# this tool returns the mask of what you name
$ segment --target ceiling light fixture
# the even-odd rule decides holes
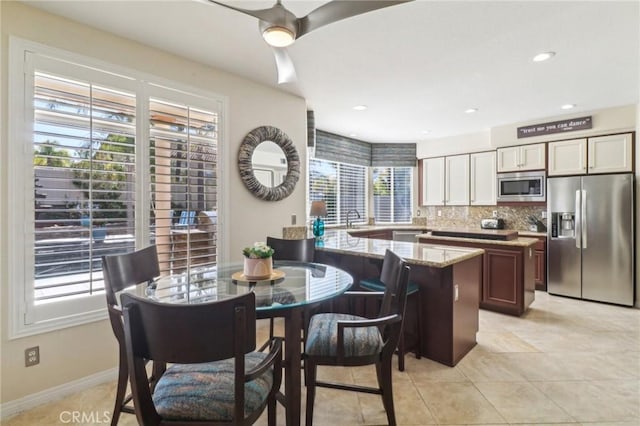
[[[430,130],[424,130],[423,129],[422,134],[426,134],[425,135],[430,133]]]
[[[468,113],[469,114],[477,112],[479,110],[476,108],[470,108],[466,110],[465,109],[465,113]]]
[[[276,47],[285,47],[291,45],[295,39],[295,35],[292,31],[287,28],[280,26],[272,26],[265,29],[262,34],[265,41],[270,45]]]
[[[566,104],[561,106],[561,109],[571,109],[577,106],[574,104]]]
[[[533,61],[536,62],[541,62],[546,61],[550,59],[555,56],[556,52],[548,51],[550,52],[546,52],[540,53],[533,57]]]
[[[358,135],[354,133],[352,133],[348,135],[351,137],[355,137]]]
[[[363,111],[367,109],[368,107],[365,105],[357,105],[353,107],[353,109],[359,111]]]

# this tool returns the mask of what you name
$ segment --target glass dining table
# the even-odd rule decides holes
[[[141,284],[127,291],[163,303],[200,303],[226,299],[252,291],[256,297],[256,315],[259,319],[279,317],[284,318],[284,370],[284,394],[281,400],[286,408],[286,426],[296,426],[300,425],[301,407],[301,359],[302,313],[305,309],[332,299],[342,294],[352,286],[353,280],[350,274],[336,267],[322,264],[288,261],[274,261],[274,273],[270,279],[247,281],[242,274],[243,264],[239,263],[191,267],[188,271],[160,277],[152,284]]]

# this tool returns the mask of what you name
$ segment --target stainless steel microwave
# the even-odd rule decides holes
[[[546,202],[545,177],[545,171],[535,171],[533,172],[499,173],[497,176],[497,202]]]

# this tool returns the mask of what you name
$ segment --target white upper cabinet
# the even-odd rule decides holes
[[[550,142],[548,145],[549,153],[548,151],[549,161],[548,176],[586,174],[587,170],[587,140],[583,138],[571,140],[555,142]]]
[[[445,157],[445,205],[469,205],[469,154],[451,156]]]
[[[438,157],[419,160],[422,162],[422,206],[442,206],[445,202],[445,185],[444,181],[445,177],[445,157]]]
[[[632,136],[630,133],[588,138],[588,174],[594,174],[603,173],[632,172]]]
[[[470,205],[496,205],[496,191],[497,187],[496,180],[496,151],[485,152],[470,154]]]
[[[572,175],[627,172],[632,171],[632,143],[633,139],[631,133],[586,138],[549,143],[549,176],[564,175]]]
[[[545,169],[545,143],[534,144],[500,148],[497,151],[497,172],[512,172],[517,171],[540,170]]]

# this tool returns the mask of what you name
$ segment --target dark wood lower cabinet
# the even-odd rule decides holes
[[[441,268],[432,267],[410,263],[410,280],[416,283],[420,289],[416,303],[407,303],[404,326],[405,340],[408,347],[417,339],[422,356],[449,366],[453,366],[476,345],[476,335],[479,323],[479,285],[482,281],[482,256],[476,256],[461,262]],[[358,289],[357,284],[360,280],[379,276],[383,259],[328,251],[322,248],[317,248],[314,261],[337,266],[349,272],[354,278],[354,289]],[[342,310],[346,307],[338,300],[333,303],[333,310]],[[417,317],[419,311],[422,321],[421,334],[417,334]],[[361,306],[359,314],[366,313],[371,307]]]
[[[482,278],[482,284],[479,297],[480,301],[480,308],[518,316],[522,315],[533,301],[535,296],[535,272],[536,268],[534,252],[534,246],[525,247],[496,244],[485,242],[456,241],[451,239],[441,239],[437,237],[421,238],[421,242],[445,245],[480,248],[485,250],[482,266],[483,271]]]
[[[546,237],[538,237],[538,242],[535,246],[535,289],[542,291],[547,291],[546,276]]]

